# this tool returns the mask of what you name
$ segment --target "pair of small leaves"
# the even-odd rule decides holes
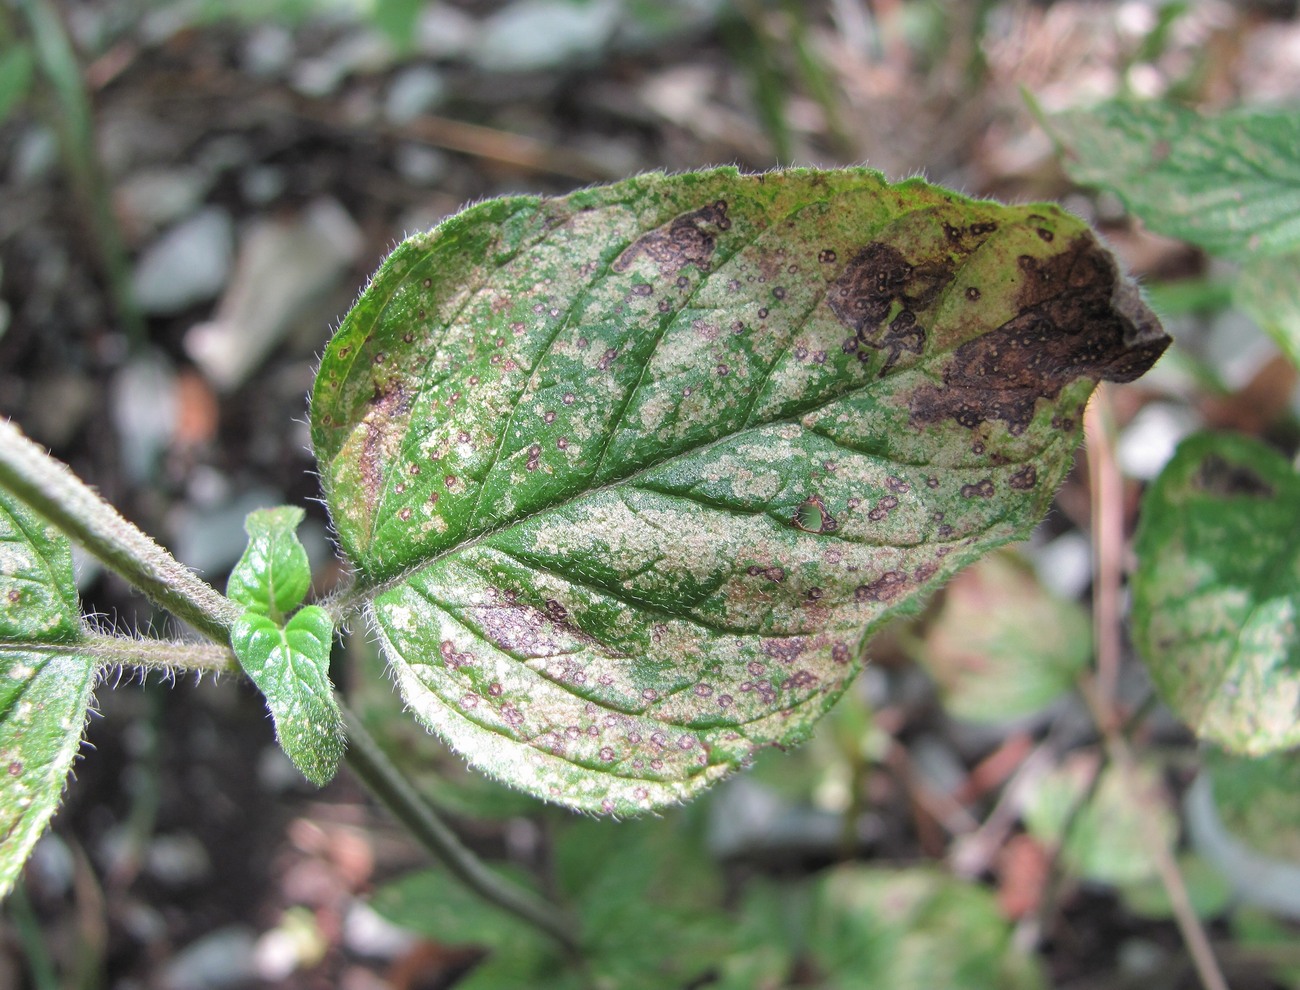
[[[0,488],[0,898],[10,891],[26,858],[57,807],[69,771],[77,753],[97,673],[97,663],[78,647],[83,635],[69,542],[58,530]]]
[[[993,547],[1029,533],[1070,465],[1085,401],[1098,379],[1129,381],[1147,370],[1169,339],[1086,225],[1051,205],[1011,207],[969,199],[917,180],[892,185],[869,170],[744,175],[723,169],[671,177],[653,174],[555,199],[520,197],[486,202],[397,247],[328,345],[312,396],[312,438],[334,525],[409,707],[480,768],[536,795],[591,811],[629,813],[684,799],[749,759],[757,746],[800,742],[858,671],[869,631]]]
[[[333,638],[333,622],[323,608],[313,605],[298,608],[310,587],[310,569],[306,552],[294,533],[305,513],[298,507],[284,507],[250,512],[245,524],[250,542],[229,580],[227,595],[247,609],[233,624],[230,644],[244,670],[266,697],[281,747],[307,779],[321,786],[333,779],[344,751],[343,718],[327,673]]]

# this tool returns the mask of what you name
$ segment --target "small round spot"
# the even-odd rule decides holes
[[[653,689],[647,688],[641,692],[642,699],[649,701],[653,701],[657,699],[658,695],[657,691]]]
[[[634,789],[633,794],[637,800],[644,801],[648,799],[648,793],[647,788],[639,787]]]
[[[568,392],[563,395],[562,400],[563,404],[570,407],[575,401],[576,397],[573,393]]]
[[[1038,228],[1037,233],[1040,238],[1045,242],[1049,243],[1054,240],[1054,236],[1053,232],[1045,228]]]
[[[713,687],[706,683],[697,683],[694,688],[694,693],[699,697],[710,697],[713,693]]]
[[[827,264],[834,263],[837,259],[837,253],[831,249],[824,249],[818,253],[818,261],[823,264]]]
[[[489,687],[489,694],[494,697],[499,697],[503,692],[502,685],[498,682],[493,682]]]
[[[726,377],[729,372],[728,365],[719,363],[716,367],[716,372],[719,377]]]
[[[403,521],[409,521],[412,515],[412,511],[409,507],[405,507],[398,511],[398,518]]]
[[[732,696],[728,694],[723,694],[718,697],[718,706],[724,709],[729,707],[735,702]]]
[[[778,300],[785,300],[787,293],[785,286],[777,286],[772,291],[772,296]]]
[[[599,753],[600,759],[605,762],[612,762],[615,758],[614,750],[610,747],[603,747]]]
[[[965,296],[968,301],[978,301],[981,297],[981,293],[980,289],[974,286],[970,286],[965,291]]]
[[[767,307],[763,307],[759,309],[757,314],[760,319],[765,319],[769,316],[769,311]]]
[[[432,278],[425,278],[422,283],[424,288],[431,288],[432,284]]]

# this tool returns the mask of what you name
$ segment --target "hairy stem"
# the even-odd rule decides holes
[[[12,422],[3,419],[0,423],[0,484],[64,531],[70,537],[159,605],[218,643],[228,642],[230,626],[243,610],[206,583],[130,522],[64,465],[27,438]]]
[[[353,712],[343,706],[349,741],[346,758],[352,770],[396,819],[412,833],[430,854],[479,897],[517,917],[557,941],[570,956],[579,955],[579,944],[574,933],[575,927],[567,922],[560,910],[527,890],[511,883],[492,871],[467,848],[427,802],[418,795],[404,776],[390,762]]]

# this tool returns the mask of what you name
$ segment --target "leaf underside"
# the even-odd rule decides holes
[[[11,889],[29,852],[57,808],[71,764],[76,755],[96,675],[96,663],[76,648],[82,636],[69,542],[54,528],[0,489],[0,898]]]
[[[1232,434],[1201,434],[1185,440],[1145,497],[1136,543],[1139,566],[1134,576],[1133,638],[1163,699],[1200,736],[1236,753],[1257,755],[1300,745],[1300,632],[1300,534],[1295,521],[1300,500],[1300,478],[1282,456],[1260,442]]]
[[[1168,338],[1087,227],[1052,205],[1012,207],[970,200],[918,180],[892,185],[870,170],[743,175],[723,169],[672,177],[650,175],[552,200],[523,197],[485,202],[400,245],[380,269],[326,350],[313,392],[312,437],[334,524],[409,707],[479,767],[531,793],[587,810],[628,813],[682,799],[746,761],[758,745],[798,743],[858,671],[868,631],[990,548],[1025,534],[1046,509],[1078,443],[1082,408],[1097,379],[1133,380],[1162,353]]]

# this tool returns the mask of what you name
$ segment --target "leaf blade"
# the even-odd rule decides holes
[[[1085,226],[1054,208],[980,204],[918,181],[891,185],[867,170],[746,176],[720,170],[669,178],[652,175],[554,200],[515,199],[481,206],[394,252],[325,353],[313,398],[313,438],[340,542],[373,599],[373,617],[408,704],[473,761],[533,793],[594,810],[631,811],[682,798],[743,762],[756,745],[799,742],[856,671],[866,631],[984,551],[1026,532],[1045,508],[1077,442],[1080,410],[1096,378],[1131,380],[1156,358],[1168,340]],[[434,285],[444,267],[461,279]]]
[[[1300,160],[1294,151],[1300,144],[1300,116],[1284,111],[1248,107],[1210,116],[1160,102],[1115,102],[1085,111],[1070,111],[1051,116],[1046,125],[1066,151],[1063,160],[1068,175],[1082,184],[1110,189],[1152,230],[1197,244],[1214,253],[1236,258],[1287,253],[1300,246]]]
[[[1134,577],[1133,638],[1163,699],[1196,733],[1235,753],[1257,756],[1300,745],[1295,713],[1300,703],[1300,641],[1294,620],[1300,609],[1300,539],[1296,536],[1294,507],[1300,503],[1300,478],[1280,455],[1258,441],[1230,434],[1199,434],[1184,441],[1146,496],[1135,544],[1139,565]]]
[[[71,764],[79,750],[81,734],[97,674],[96,662],[76,649],[82,636],[70,545],[57,529],[38,517],[7,492],[0,490],[0,898],[11,890],[25,860],[57,808]]]
[[[334,622],[322,608],[314,605],[301,608],[283,627],[251,610],[238,618],[232,627],[231,646],[244,670],[264,695],[275,723],[278,742],[299,770],[317,786],[323,786],[334,778],[344,750],[344,723],[328,674]]]

